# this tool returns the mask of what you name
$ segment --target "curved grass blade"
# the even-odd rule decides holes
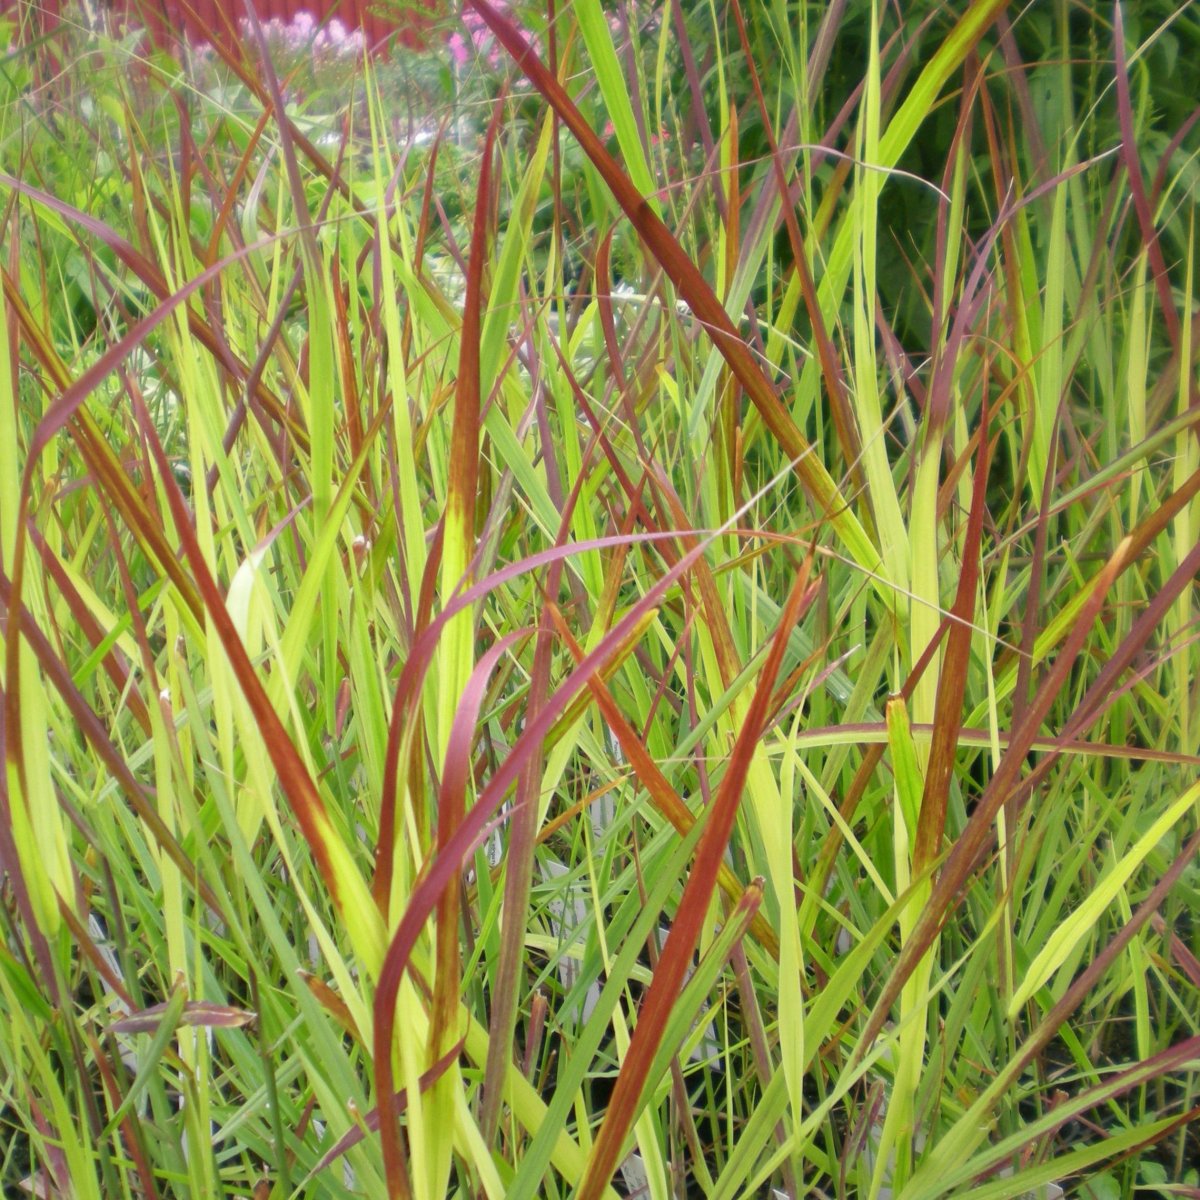
[[[789,636],[808,593],[808,569],[800,571],[781,617],[747,714],[745,725],[732,751],[720,788],[705,816],[704,828],[671,931],[639,1014],[630,1046],[618,1075],[605,1117],[588,1161],[587,1172],[579,1187],[578,1200],[598,1200],[617,1166],[624,1140],[634,1121],[648,1075],[681,988],[717,882],[718,868],[727,847],[753,754],[763,728]]]
[[[517,64],[574,135],[646,245],[713,342],[787,456],[802,483],[809,492],[820,516],[828,520],[860,567],[878,579],[882,568],[880,557],[829,474],[799,430],[707,281],[651,206],[603,146],[561,84],[548,72],[512,20],[484,0],[469,0]]]

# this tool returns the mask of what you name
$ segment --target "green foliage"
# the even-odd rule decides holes
[[[266,51],[146,50],[138,34],[16,28],[1,69],[0,576],[4,773],[0,810],[0,1177],[7,1192],[96,1197],[684,1197],[1141,1195],[1196,1181],[1200,998],[1197,579],[1200,568],[1196,230],[1200,17],[1162,0],[1121,10],[1053,4],[588,3],[499,9],[471,0],[469,21],[434,31],[429,49],[377,61],[314,54],[270,30]]]

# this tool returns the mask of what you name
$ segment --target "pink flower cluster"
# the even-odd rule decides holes
[[[302,10],[288,23],[278,18],[271,19],[263,24],[264,33],[270,41],[281,44],[288,50],[294,52],[310,50],[329,53],[337,57],[361,56],[364,46],[363,31],[356,29],[350,30],[336,17],[320,28],[314,16]],[[250,35],[250,24],[244,19],[240,24],[244,34]]]
[[[466,36],[461,32],[454,32],[448,40],[448,46],[455,64],[460,67],[467,65],[475,56],[483,56],[491,67],[497,67],[501,58],[501,48],[496,44],[486,24],[474,8],[465,6],[462,15],[462,22],[466,32]]]
[[[462,22],[465,32],[455,31],[446,41],[455,65],[463,68],[474,60],[485,62],[492,68],[498,68],[504,56],[502,49],[497,43],[485,21],[472,6],[464,4],[461,13]],[[528,30],[522,27],[521,32],[539,54],[540,48],[537,38]],[[494,6],[505,15],[510,15],[507,3],[503,0],[493,0]]]

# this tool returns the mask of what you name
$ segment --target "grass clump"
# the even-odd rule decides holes
[[[2,79],[3,292],[0,499],[4,784],[0,799],[0,1174],[9,1193],[93,1197],[747,1197],[1127,1196],[1198,1187],[1200,705],[1196,615],[1200,528],[1195,259],[1197,14],[1186,6],[953,5],[624,3],[512,8],[471,0],[462,21],[387,59],[297,60],[282,31],[251,27],[240,50],[149,50],[137,35],[13,28]]]

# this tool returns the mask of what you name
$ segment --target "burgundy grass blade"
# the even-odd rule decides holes
[[[330,852],[331,839],[338,836],[313,778],[291,740],[247,654],[216,581],[209,568],[192,525],[192,519],[149,415],[135,395],[135,413],[160,475],[176,527],[212,627],[220,639],[239,687],[261,732],[262,743],[279,778],[280,785],[311,852],[314,863],[336,909],[346,917],[346,903]],[[343,486],[351,486],[354,475],[349,475]]]
[[[450,544],[459,546],[465,559],[474,559],[479,470],[481,405],[481,347],[484,269],[488,254],[493,195],[492,166],[504,103],[502,95],[496,102],[485,138],[474,209],[459,348],[449,454],[450,468],[443,532]],[[503,652],[525,634],[522,630],[499,641],[479,662],[460,701],[450,733],[437,804],[437,846],[443,851],[461,822],[465,809],[471,753],[488,678]],[[436,923],[434,991],[430,1035],[430,1052],[437,1054],[447,1042],[460,998],[459,890],[451,885],[438,898]],[[378,1071],[381,1058],[390,1066],[391,1032],[380,1037],[380,1010],[376,1007],[376,1066],[386,1178],[390,1187],[400,1187],[401,1162],[391,1152],[398,1137],[392,1138],[393,1123],[389,1107],[391,1086]],[[472,609],[462,619],[473,620]],[[386,1015],[394,1016],[394,1004]]]
[[[1193,865],[1200,850],[1200,830],[1187,842],[1126,923],[1096,957],[1083,968],[1064,993],[1022,1045],[1014,1062],[1007,1068],[1015,1079],[1044,1050],[1070,1016],[1093,990],[1136,935],[1155,915],[1185,871]],[[1173,1056],[1173,1050],[1169,1049],[1156,1057]]]
[[[968,674],[982,542],[989,462],[987,433],[989,412],[985,398],[980,423],[984,436],[980,437],[971,506],[963,547],[959,582],[939,678],[934,714],[932,738],[913,852],[913,874],[921,874],[940,855],[956,751],[963,720],[963,704]]]
[[[363,1141],[367,1132],[377,1132],[380,1128],[380,1115],[377,1107],[362,1117],[362,1126],[357,1126],[346,1133],[326,1152],[309,1173],[308,1179],[311,1179]],[[460,1042],[452,1048],[419,1078],[419,1089],[422,1094],[433,1086],[459,1058],[462,1048]],[[409,1099],[407,1089],[401,1089],[392,1096],[390,1106],[392,1113],[401,1114],[408,1108]]]
[[[589,689],[641,785],[645,788],[655,807],[672,825],[681,836],[686,836],[694,826],[697,818],[667,779],[646,747],[645,742],[628,722],[609,690],[600,679],[594,677],[589,680]],[[779,943],[774,930],[760,913],[756,913],[749,928],[754,937],[773,958],[778,959]],[[718,869],[718,884],[732,904],[739,903],[745,891],[729,866],[722,861]],[[578,664],[584,654],[555,609],[554,614],[559,633]],[[805,602],[811,601],[816,584],[812,584]]]
[[[176,549],[167,542],[160,523],[151,516],[143,498],[86,408],[80,408],[74,415],[70,427],[83,459],[96,482],[142,544],[149,557],[164,569],[193,613],[198,616],[203,606],[178,562]],[[57,354],[44,330],[38,325],[20,293],[19,286],[10,272],[3,271],[4,296],[25,341],[53,385],[64,394],[72,385],[72,376]]]
[[[643,197],[591,129],[565,89],[545,67],[512,20],[485,0],[468,0],[507,51],[576,138],[644,242],[725,359],[731,371],[790,460],[821,513],[836,520],[844,505],[829,477],[810,457],[811,447],[776,394],[775,390],[700,270]]]
[[[1019,786],[1021,772],[1030,749],[1049,710],[1066,683],[1101,612],[1113,583],[1132,561],[1129,539],[1123,541],[1097,575],[1095,585],[1024,718],[1012,734],[1012,739],[967,824],[952,849],[927,902],[880,995],[855,1054],[860,1059],[873,1044],[903,986],[940,933],[991,834],[996,815],[1013,790]]]
[[[173,297],[172,290],[157,265],[107,224],[93,216],[22,180],[0,173],[0,184],[46,207],[82,230],[110,249],[160,303],[169,303]],[[189,329],[215,359],[237,379],[244,380],[249,376],[247,366],[229,351],[227,341],[198,313],[190,307],[187,312]],[[284,403],[259,381],[254,385],[257,398],[279,423],[300,437],[302,445],[307,449],[307,439],[289,418]],[[241,260],[247,254],[247,248],[242,247],[222,260],[225,266]],[[260,239],[252,249],[263,249],[278,238],[290,235],[278,232],[265,239]],[[205,284],[210,280],[206,273],[200,277]]]
[[[732,9],[743,54],[743,62],[751,82],[762,125],[793,258],[792,266],[796,274],[815,343],[835,431],[856,492],[863,487],[860,464],[862,450],[857,421],[849,397],[849,389],[818,299],[816,284],[808,263],[808,257],[780,150],[749,42],[740,0],[732,0]]]
[[[59,693],[79,730],[117,781],[139,820],[153,837],[156,845],[190,878],[194,876],[195,866],[159,814],[152,793],[139,782],[109,737],[108,733],[75,684],[69,671],[36,624],[32,612],[22,606],[21,633],[31,647],[46,678]],[[222,911],[220,903],[206,880],[198,878],[197,882],[202,900],[215,915]],[[9,612],[12,601],[11,583],[0,570],[0,604]],[[55,978],[53,972],[46,978]]]
[[[36,527],[29,526],[29,535],[38,551],[43,566],[58,592],[69,608],[71,616],[94,649],[105,644],[110,633],[103,629],[78,591],[59,558]],[[101,659],[104,671],[145,735],[149,736],[151,730],[149,713],[141,693],[133,686],[127,662],[114,645],[109,645]]]
[[[544,743],[532,744],[528,759],[519,776],[505,862],[505,888],[501,918],[500,947],[496,966],[487,1058],[484,1073],[484,1094],[479,1126],[486,1145],[493,1144],[499,1124],[504,1093],[504,1080],[512,1059],[521,971],[525,958],[525,931],[534,870],[534,853],[538,842],[537,801],[543,773]],[[545,708],[550,690],[553,643],[553,621],[559,614],[556,606],[547,600],[539,622],[528,691],[526,718],[535,718]],[[554,545],[565,546],[587,474],[580,470],[569,496],[559,501],[560,519]],[[562,558],[550,566],[543,594],[551,598],[559,594],[565,562]],[[552,442],[547,430],[543,435],[547,446]],[[553,458],[547,457],[547,467],[550,471]]]
[[[439,794],[438,850],[434,862],[444,862],[463,825],[462,819],[466,790],[471,777],[471,752],[489,679],[501,657],[528,633],[521,629],[496,642],[477,662],[456,711],[448,741]],[[373,1009],[374,1070],[385,1172],[390,1195],[408,1195],[409,1189],[393,1093],[392,1050],[395,1035],[396,999],[404,965],[389,974],[387,957],[378,981]],[[459,997],[457,989],[450,993],[440,979],[447,973],[453,983],[458,977],[458,892],[452,876],[434,899],[438,913],[437,945],[439,978],[435,982],[430,1044],[439,1045],[438,1037],[450,1028]],[[419,889],[415,889],[405,916],[413,909]]]
[[[766,721],[774,686],[791,634],[808,593],[809,558],[802,567],[783,610],[741,732],[730,755],[724,778],[710,807],[672,928],[643,1003],[600,1130],[577,1193],[577,1200],[599,1200],[616,1169],[624,1140],[635,1118],[638,1103],[692,959],[716,884],[719,867],[729,842],[750,764]]]
[[[158,1200],[159,1194],[154,1178],[154,1173],[146,1154],[146,1149],[141,1122],[131,1113],[122,1118],[119,1127],[122,1141],[137,1174],[145,1200]],[[122,1097],[114,1069],[114,1063],[104,1052],[97,1038],[89,1032],[88,1043],[103,1085],[110,1112],[116,1112],[121,1105]]]
[[[629,652],[647,620],[668,589],[690,570],[707,548],[707,540],[696,546],[669,568],[586,657],[537,714],[532,716],[472,808],[414,887],[408,905],[387,948],[377,981],[375,1003],[376,1041],[394,1027],[395,1000],[418,938],[444,890],[453,885],[464,863],[484,841],[510,787],[518,779],[530,754],[538,748],[562,711],[583,691],[590,676]],[[404,714],[413,711],[443,628],[454,615],[508,580],[532,569],[586,550],[675,536],[648,534],[599,539],[547,550],[502,568],[457,594],[417,636],[400,678],[392,716],[403,728]],[[390,1079],[390,1063],[376,1056],[376,1070]],[[387,1123],[381,1126],[385,1138],[390,1134]],[[390,1133],[395,1134],[394,1113]]]

